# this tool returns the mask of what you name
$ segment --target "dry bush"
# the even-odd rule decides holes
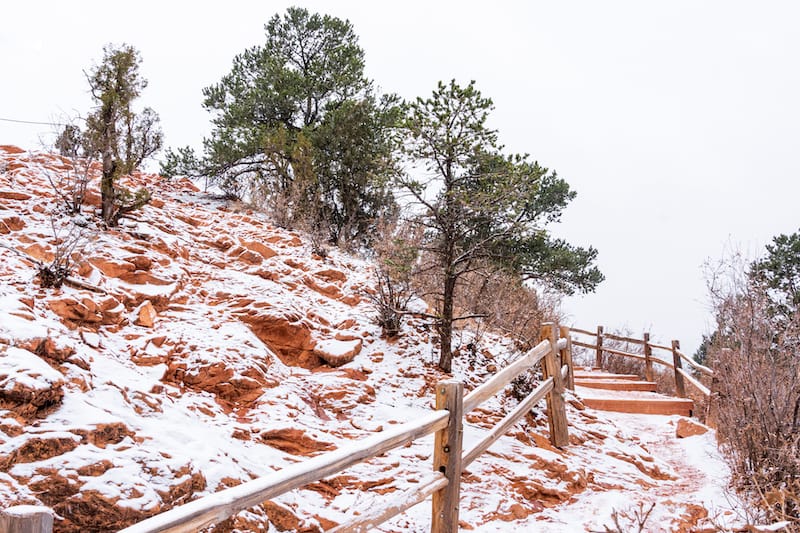
[[[768,291],[757,284],[748,273],[748,267],[741,257],[735,256],[720,264],[709,276],[709,286],[717,324],[716,339],[709,348],[708,361],[716,373],[712,387],[718,436],[724,445],[723,449],[733,473],[734,485],[763,513],[762,520],[786,520],[790,522],[789,531],[800,531],[800,346],[800,317],[797,313],[787,321],[775,319],[769,312]]]
[[[475,337],[480,338],[483,331],[491,331],[513,338],[519,350],[526,351],[538,344],[542,322],[559,322],[559,312],[560,298],[556,295],[527,286],[515,274],[484,268],[475,270],[463,276],[456,299],[456,307],[460,314],[477,315],[470,325]]]
[[[409,303],[414,296],[412,280],[417,263],[421,233],[404,225],[398,225],[392,221],[383,221],[378,224],[378,236],[374,248],[377,266],[375,292],[365,294],[371,301],[376,312],[374,322],[382,328],[383,335],[389,338],[395,337],[399,334]]]

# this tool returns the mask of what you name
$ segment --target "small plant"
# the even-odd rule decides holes
[[[91,158],[74,159],[72,168],[64,173],[55,174],[46,170],[44,172],[55,194],[65,209],[67,214],[72,215],[80,213],[83,204],[86,196],[88,185],[91,180],[91,172],[92,166],[95,161]]]
[[[407,286],[393,280],[385,270],[380,270],[377,275],[378,281],[375,293],[368,295],[376,310],[375,323],[381,327],[384,336],[388,338],[394,338],[398,336],[401,330],[402,322],[409,302],[412,296]]]
[[[49,263],[37,262],[37,274],[42,288],[60,288],[74,270],[73,254],[87,243],[83,233],[85,229],[71,221],[67,234],[62,237],[56,223],[55,217],[51,217],[51,226],[55,243],[53,260]]]
[[[602,532],[598,531],[592,533],[643,533],[647,531],[646,526],[651,514],[655,508],[656,503],[652,502],[647,508],[643,502],[639,502],[636,508],[632,507],[624,511],[612,510],[612,516],[613,526],[605,525]]]
[[[529,370],[517,376],[511,383],[511,396],[518,401],[521,402],[531,394],[539,384],[539,380],[536,374],[531,370]]]
[[[34,263],[41,288],[59,288],[67,281],[75,267],[73,255],[81,250],[87,243],[82,225],[74,221],[70,221],[68,230],[64,236],[64,229],[59,229],[56,215],[51,215],[50,221],[55,248],[53,254],[53,258],[50,262],[46,262],[32,258],[6,243],[0,243],[0,246]]]

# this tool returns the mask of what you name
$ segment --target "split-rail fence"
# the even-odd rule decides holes
[[[436,387],[436,409],[412,421],[389,428],[373,436],[351,443],[344,447],[286,467],[273,473],[195,500],[125,528],[120,533],[190,532],[221,522],[239,512],[342,471],[355,465],[434,433],[433,469],[413,488],[393,497],[391,503],[358,515],[328,531],[328,533],[366,532],[432,496],[431,533],[454,533],[458,531],[460,483],[461,472],[542,400],[546,400],[551,444],[562,449],[570,443],[563,395],[565,388],[574,389],[573,345],[596,350],[598,367],[605,353],[645,360],[648,379],[652,379],[652,364],[661,364],[674,369],[678,394],[685,397],[684,378],[706,395],[711,391],[682,368],[681,361],[685,360],[703,373],[714,374],[711,370],[692,361],[681,352],[677,340],[669,347],[651,343],[648,334],[641,340],[604,333],[602,326],[595,332],[548,323],[543,325],[539,344],[498,372],[484,383],[465,395],[463,383],[452,380],[439,382]],[[517,377],[541,364],[542,380],[536,388],[479,440],[465,450],[462,445],[464,416],[504,389]],[[53,514],[47,507],[17,506],[0,512],[0,531],[11,533],[51,533],[53,525]],[[606,338],[644,345],[643,354],[635,354],[604,346]],[[652,349],[672,351],[673,364],[652,356]],[[572,334],[595,336],[594,344],[572,339]]]

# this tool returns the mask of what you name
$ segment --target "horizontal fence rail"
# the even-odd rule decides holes
[[[221,522],[237,513],[286,493],[340,472],[348,468],[434,433],[433,471],[426,475],[412,488],[393,494],[390,503],[355,513],[346,521],[330,529],[327,533],[366,532],[429,498],[432,498],[431,533],[458,533],[460,480],[463,470],[483,454],[541,401],[546,400],[551,443],[560,449],[570,444],[564,396],[565,388],[574,389],[573,346],[594,350],[598,364],[608,354],[645,361],[647,378],[652,380],[652,364],[658,364],[674,369],[677,394],[685,398],[684,379],[708,398],[712,391],[696,375],[683,369],[683,361],[705,376],[714,378],[713,370],[696,362],[680,351],[680,343],[673,340],[671,347],[650,342],[648,332],[643,339],[605,333],[601,325],[594,331],[548,323],[542,325],[539,343],[468,394],[464,395],[464,384],[453,380],[440,382],[436,387],[436,410],[420,415],[417,420],[395,426],[367,438],[345,444],[341,448],[286,467],[273,473],[195,500],[123,529],[120,533],[190,532]],[[539,365],[542,379],[534,389],[467,450],[462,449],[464,416],[503,390],[517,378]],[[52,520],[46,508],[37,508],[37,512],[10,512],[10,507],[0,518],[11,524],[3,530],[48,533],[52,532]],[[641,345],[643,353],[634,353],[606,345],[604,341]],[[652,349],[670,351],[673,357],[672,363],[652,356]],[[575,334],[594,337],[594,343],[573,339]],[[37,529],[18,529],[34,522],[43,524]]]
[[[541,342],[464,397],[462,383],[451,380],[439,383],[436,388],[436,410],[421,416],[418,420],[397,426],[365,439],[348,444],[339,449],[284,468],[276,472],[177,507],[124,529],[121,533],[189,532],[218,523],[241,511],[344,470],[359,463],[434,433],[433,473],[427,476],[415,487],[394,495],[389,505],[370,509],[331,529],[329,533],[366,532],[432,496],[432,512],[431,529],[433,533],[457,533],[460,479],[463,468],[473,462],[543,399],[547,400],[552,444],[562,448],[570,443],[563,397],[564,383],[574,389],[569,328],[546,323],[542,328]],[[540,364],[543,378],[536,388],[468,450],[462,450],[463,430],[463,416],[504,389],[516,378]]]
[[[596,366],[601,367],[604,353],[644,361],[646,365],[646,379],[653,380],[652,365],[657,364],[672,369],[674,373],[676,390],[679,396],[686,397],[684,380],[693,385],[705,398],[711,398],[712,391],[698,379],[696,375],[686,371],[683,367],[684,362],[701,374],[713,378],[714,374],[712,369],[697,362],[680,351],[680,341],[673,341],[671,346],[654,343],[649,341],[649,333],[645,333],[643,339],[609,333],[605,333],[603,326],[598,326],[596,331],[592,331],[575,327],[569,327],[569,333],[595,337],[594,343],[571,339],[572,345],[596,351]],[[615,348],[611,348],[603,343],[608,340],[643,346],[643,353],[635,353]],[[673,355],[672,362],[651,355],[653,349],[668,351]]]
[[[419,420],[388,429],[377,435],[349,444],[344,448],[315,457],[303,462],[288,466],[277,472],[210,495],[180,506],[123,529],[124,533],[187,532],[218,523],[238,512],[258,505],[267,500],[339,472],[362,461],[404,445],[447,426],[450,414],[446,411],[436,411],[420,416]]]

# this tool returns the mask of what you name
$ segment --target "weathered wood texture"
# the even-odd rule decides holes
[[[607,333],[604,333],[604,338],[623,342],[635,344],[644,344],[644,339],[639,339]]]
[[[543,340],[536,346],[530,350],[523,356],[519,358],[509,365],[501,370],[491,378],[468,394],[464,399],[464,412],[468,413],[473,410],[479,405],[501,390],[520,374],[532,367],[544,358],[545,354],[550,350],[550,345],[549,340]]]
[[[652,349],[649,342],[650,340],[650,334],[646,332],[643,335],[643,351],[645,358],[645,376],[647,381],[653,381],[654,379],[653,365],[652,354]]]
[[[629,391],[637,391],[656,392],[656,383],[649,381],[645,381],[622,379],[618,380],[598,379],[579,379],[576,379],[576,385],[588,388],[606,390]]]
[[[572,356],[572,344],[570,330],[569,326],[561,326],[559,334],[560,334],[559,345],[561,352],[561,357],[562,363],[568,367],[569,371],[565,381],[565,386],[569,389],[574,391],[575,387],[574,378],[574,366]],[[564,347],[560,348],[563,340]]]
[[[570,327],[570,331],[573,333],[577,333],[579,334],[592,336],[596,336],[597,332],[593,331],[584,330],[584,329],[577,328],[573,326],[574,327]]]
[[[51,533],[53,529],[53,524],[54,520],[52,511],[46,507],[26,505],[21,505],[7,508],[0,511],[0,532],[5,533]]]
[[[596,334],[596,357],[595,366],[602,367],[603,359],[603,336],[604,330],[603,326],[598,326]]]
[[[385,507],[371,508],[361,514],[356,518],[326,531],[326,533],[367,533],[386,521],[420,503],[432,494],[446,487],[448,482],[444,475],[438,472],[421,481],[416,487],[399,493],[391,493],[391,503]]]
[[[688,399],[671,398],[659,399],[629,399],[607,398],[592,398],[584,397],[582,400],[585,406],[600,410],[612,411],[630,413],[651,414],[692,416],[693,402]]]
[[[484,452],[503,435],[520,419],[524,417],[526,413],[544,398],[553,388],[553,381],[551,377],[544,381],[497,424],[478,442],[473,445],[469,450],[465,451],[463,458],[462,467],[465,468]]]
[[[436,391],[436,409],[449,411],[449,424],[435,434],[433,466],[434,471],[441,472],[447,480],[447,485],[433,494],[432,505],[431,533],[458,533],[459,504],[460,498],[460,481],[462,470],[463,410],[463,383],[456,381],[448,381],[437,384]]]
[[[679,397],[686,398],[687,394],[686,393],[683,374],[680,371],[682,367],[681,359],[679,353],[680,344],[678,340],[673,340],[672,343],[673,360],[675,376],[676,392]]]
[[[557,447],[566,447],[569,443],[569,436],[567,424],[566,411],[563,395],[564,391],[564,386],[561,374],[561,368],[556,359],[558,339],[557,326],[552,323],[546,323],[542,325],[541,339],[546,342],[549,338],[550,348],[544,357],[543,374],[545,378],[553,377],[553,390],[547,395],[548,415],[548,420],[550,428],[550,439],[552,444]]]
[[[709,376],[713,376],[714,374],[713,370],[703,365],[698,363],[678,349],[677,351],[678,356],[690,365],[695,368],[702,373]]]
[[[705,397],[710,397],[711,393],[710,389],[704,385],[692,375],[681,368],[675,370],[682,375],[684,379],[688,381],[700,391]]]
[[[222,521],[236,513],[282,494],[339,472],[362,461],[411,442],[421,437],[442,429],[448,425],[449,411],[442,410],[422,415],[416,421],[396,426],[371,437],[350,444],[345,448],[330,452],[287,467],[273,474],[262,477],[199,499],[175,508],[124,529],[121,533],[190,532]]]

